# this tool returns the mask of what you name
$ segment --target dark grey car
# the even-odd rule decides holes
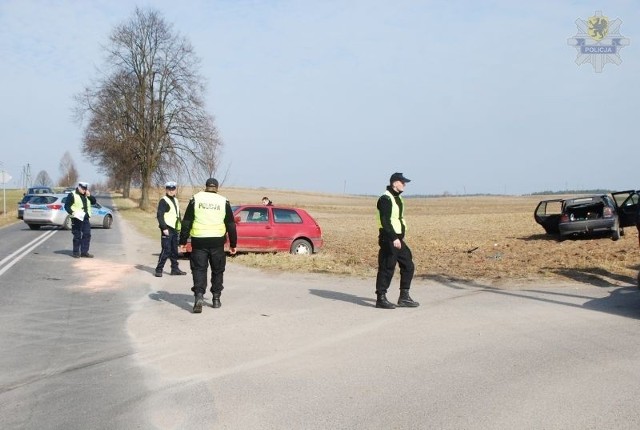
[[[40,196],[40,194],[25,194],[22,199],[18,202],[17,207],[17,218],[19,219],[23,219],[24,209],[25,204],[34,198]]]
[[[534,213],[534,218],[545,230],[547,234],[557,234],[561,240],[569,236],[588,235],[609,232],[612,239],[617,241],[624,232],[624,227],[635,226],[639,196],[637,191],[629,190],[615,193],[573,197],[562,199],[543,200],[538,205]]]

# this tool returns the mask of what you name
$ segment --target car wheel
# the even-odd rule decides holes
[[[618,222],[616,222],[612,231],[612,237],[611,237],[613,241],[616,241],[620,239],[620,230]]]
[[[70,216],[67,216],[62,226],[64,230],[71,230],[72,226],[72,220]]]
[[[32,230],[39,230],[41,226],[38,224],[28,224],[29,228]]]
[[[297,239],[292,243],[290,253],[297,255],[309,255],[313,253],[313,249],[312,244],[308,241],[304,239]]]
[[[110,215],[106,215],[104,218],[103,223],[103,228],[106,229],[110,229],[113,221],[112,217]]]

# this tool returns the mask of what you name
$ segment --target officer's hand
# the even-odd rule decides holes
[[[236,248],[234,247],[235,248],[230,248],[229,251],[231,255],[235,255],[236,253]]]
[[[186,245],[179,245],[178,248],[178,252],[181,253],[185,253],[186,251]]]
[[[402,248],[401,247],[401,243],[400,239],[395,239],[393,242],[393,246],[398,249]]]
[[[162,229],[162,232],[164,236],[168,236],[169,235],[169,231],[168,229],[164,229],[163,231]]]

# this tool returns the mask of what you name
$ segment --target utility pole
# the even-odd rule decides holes
[[[23,189],[26,190],[31,186],[31,173],[30,164],[27,164],[27,165],[23,167],[22,177],[22,181]]]
[[[6,207],[6,183],[11,180],[11,176],[6,172],[4,170],[4,165],[1,161],[0,163],[0,167],[3,169],[0,169],[0,181],[2,182],[3,188],[3,215],[5,218],[7,214]]]

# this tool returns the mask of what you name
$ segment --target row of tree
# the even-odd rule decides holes
[[[218,155],[222,145],[212,116],[206,112],[203,95],[205,90],[204,78],[198,74],[199,60],[187,39],[176,33],[157,11],[137,8],[129,21],[115,27],[105,48],[106,58],[98,77],[76,97],[76,112],[78,121],[84,128],[82,151],[109,179],[110,184],[122,189],[127,198],[132,185],[140,185],[142,192],[140,207],[144,209],[150,207],[149,192],[151,187],[170,178],[183,178],[183,182],[202,183],[206,177],[214,176],[218,166]]]

